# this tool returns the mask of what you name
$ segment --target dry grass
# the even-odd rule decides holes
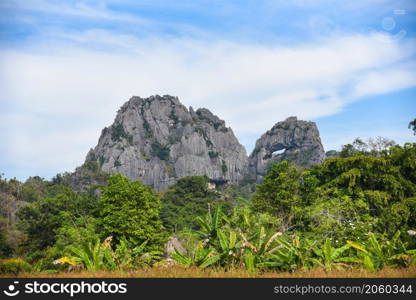
[[[87,271],[69,272],[63,272],[55,274],[41,273],[22,273],[18,277],[39,278],[114,278],[120,277],[123,278],[338,278],[390,278],[388,277],[403,278],[407,277],[416,278],[416,266],[405,268],[385,268],[376,272],[372,272],[362,269],[340,270],[334,270],[327,272],[321,269],[317,269],[306,271],[297,271],[292,273],[286,272],[259,272],[251,274],[244,270],[236,269],[227,271],[219,269],[213,269],[185,268],[176,265],[172,266],[158,267],[128,271],[105,271],[91,272]]]

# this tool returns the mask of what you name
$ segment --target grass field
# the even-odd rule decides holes
[[[227,271],[219,269],[184,268],[179,266],[155,267],[147,269],[141,269],[129,271],[102,271],[92,272],[88,271],[64,272],[52,274],[48,273],[21,273],[17,277],[40,278],[113,278],[121,277],[136,278],[294,278],[324,278],[328,277],[353,278],[403,278],[405,277],[416,278],[416,266],[405,268],[385,268],[379,271],[372,272],[362,269],[340,270],[334,270],[327,272],[322,269],[317,269],[306,271],[297,271],[292,273],[286,272],[259,272],[250,274],[245,270],[236,269]]]

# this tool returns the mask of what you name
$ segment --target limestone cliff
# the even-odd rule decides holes
[[[86,161],[98,161],[102,171],[109,173],[120,173],[127,176],[132,180],[140,180],[145,184],[151,186],[157,190],[163,190],[176,182],[179,178],[195,175],[206,175],[211,179],[216,181],[233,183],[239,180],[247,173],[248,161],[245,149],[238,141],[231,129],[226,127],[225,122],[204,108],[196,110],[188,109],[180,103],[177,97],[156,95],[145,99],[138,97],[133,97],[120,108],[112,125],[103,129],[97,146],[89,151]]]
[[[300,166],[306,167],[315,164],[322,163],[325,158],[325,153],[320,138],[319,132],[315,123],[306,121],[299,120],[295,117],[288,117],[285,121],[279,122],[257,140],[255,148],[249,158],[249,173],[260,182],[271,164],[285,160]]]

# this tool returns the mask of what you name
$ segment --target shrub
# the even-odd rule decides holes
[[[123,125],[120,123],[118,123],[112,126],[111,135],[112,140],[116,141],[120,141],[124,138],[127,139],[130,144],[132,144],[133,140],[133,137],[125,131]]]
[[[223,175],[225,176],[225,174],[226,174],[228,169],[226,164],[224,160],[223,159],[222,164],[221,166]]]
[[[209,157],[213,159],[213,158],[217,158],[219,154],[218,152],[213,151],[209,151],[208,153]]]
[[[6,257],[12,254],[12,249],[9,244],[8,242],[4,231],[0,231],[0,257]]]
[[[0,261],[0,274],[12,274],[16,275],[22,272],[30,272],[32,268],[30,264],[20,258],[14,258],[12,259],[8,259]]]

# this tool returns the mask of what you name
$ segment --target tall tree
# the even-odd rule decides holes
[[[110,176],[108,184],[103,190],[100,200],[101,206],[99,224],[102,229],[102,233],[104,237],[111,236],[116,243],[124,237],[130,242],[132,246],[137,246],[147,240],[147,250],[161,250],[164,240],[165,234],[163,233],[162,226],[159,215],[160,209],[160,201],[153,190],[138,181],[131,182],[128,178],[119,174],[115,174]]]
[[[413,121],[409,122],[408,129],[409,127],[412,131],[413,130],[415,136],[416,134],[416,117]]]
[[[191,176],[182,178],[174,185],[169,188],[162,197],[162,208],[161,215],[164,226],[174,231],[180,230],[184,228],[196,228],[197,224],[194,217],[207,213],[208,205],[221,202],[217,192],[208,188],[209,179],[205,176]]]
[[[257,186],[257,190],[253,197],[253,206],[256,211],[267,212],[274,216],[280,217],[281,218],[289,223],[293,215],[291,213],[293,207],[298,206],[301,200],[300,193],[300,180],[301,173],[293,166],[286,161],[280,163],[274,164],[264,178],[264,183]]]

